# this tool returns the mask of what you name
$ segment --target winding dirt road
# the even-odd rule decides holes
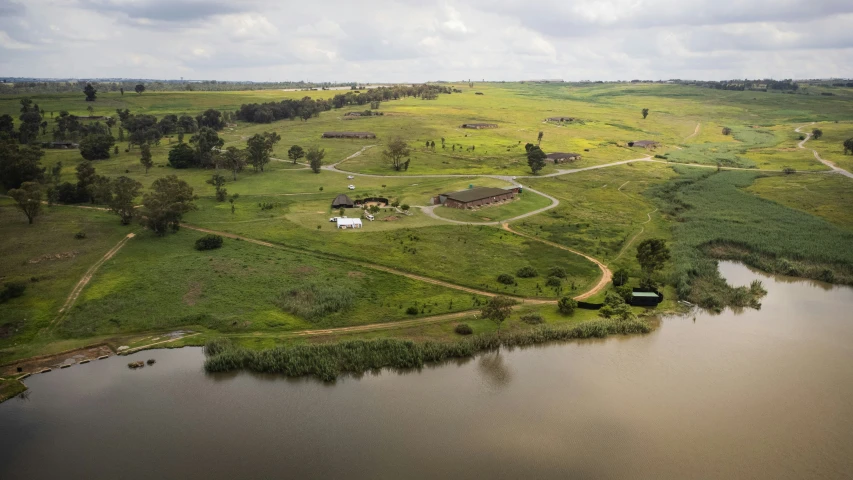
[[[816,159],[831,169],[833,173],[837,173],[853,179],[853,174],[841,168],[836,166],[833,162],[823,159],[816,150],[812,149],[813,154]],[[805,143],[812,138],[813,134],[809,132],[807,132],[804,139],[798,143],[798,147],[805,150]],[[801,129],[807,126],[807,125],[803,125],[796,128],[794,132],[803,133]],[[812,125],[816,122],[812,122],[808,125]]]

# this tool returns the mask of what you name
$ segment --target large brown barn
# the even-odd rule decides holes
[[[507,189],[488,187],[478,187],[457,192],[441,194],[433,199],[433,204],[441,204],[453,208],[471,208],[481,206],[513,199],[518,192],[518,188]]]
[[[376,134],[369,132],[324,132],[322,135],[323,138],[344,138],[367,139],[372,139],[376,138]]]

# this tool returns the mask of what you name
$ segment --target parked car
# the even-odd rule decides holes
[[[355,186],[353,185],[349,185],[348,188],[350,190],[354,190],[355,188]]]
[[[348,177],[347,175],[347,179],[354,179],[354,176],[353,175],[349,175]]]
[[[371,214],[365,214],[365,218],[371,221],[372,221],[376,218]]]

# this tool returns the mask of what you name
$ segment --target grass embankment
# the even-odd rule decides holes
[[[759,177],[758,173],[730,171],[726,172],[706,171],[677,167],[678,178],[650,190],[650,194],[660,200],[661,210],[674,219],[673,235],[675,242],[673,249],[674,281],[680,297],[709,308],[716,309],[745,300],[743,292],[727,285],[718,272],[714,258],[738,260],[767,272],[804,277],[838,283],[853,284],[853,252],[849,247],[853,242],[853,232],[815,216],[754,195],[746,190]]]
[[[504,347],[520,347],[548,342],[587,338],[601,338],[615,334],[648,333],[652,328],[643,321],[620,321],[595,320],[567,328],[540,327],[519,333],[479,335],[454,342],[429,342],[419,343],[403,340],[389,339],[365,341],[361,340],[321,345],[301,345],[289,347],[279,347],[260,351],[237,347],[226,339],[216,340],[207,343],[205,347],[207,357],[204,367],[208,372],[223,372],[243,369],[259,372],[284,374],[288,376],[314,375],[325,381],[331,381],[344,373],[358,373],[387,367],[405,369],[422,367],[426,363],[473,356],[478,352]]]
[[[14,378],[0,378],[0,403],[15,397],[16,396],[27,390],[26,385]]]

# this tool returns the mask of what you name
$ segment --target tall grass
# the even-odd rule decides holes
[[[291,288],[280,295],[276,303],[284,310],[309,320],[314,320],[329,314],[349,309],[355,303],[356,297],[352,287],[346,284],[323,284],[314,282],[306,285]]]
[[[289,346],[257,351],[236,346],[219,339],[213,340],[205,347],[206,359],[204,367],[207,372],[222,372],[242,369],[267,373],[278,373],[293,377],[313,375],[325,381],[332,381],[344,373],[356,373],[388,367],[401,369],[418,368],[429,362],[439,362],[454,358],[470,357],[481,351],[495,349],[501,346],[509,347],[524,346],[571,339],[602,338],[615,334],[627,334],[648,333],[652,328],[644,321],[595,320],[579,324],[569,328],[542,326],[520,332],[478,335],[455,342],[417,342],[393,339],[369,340],[356,340],[330,344]]]

